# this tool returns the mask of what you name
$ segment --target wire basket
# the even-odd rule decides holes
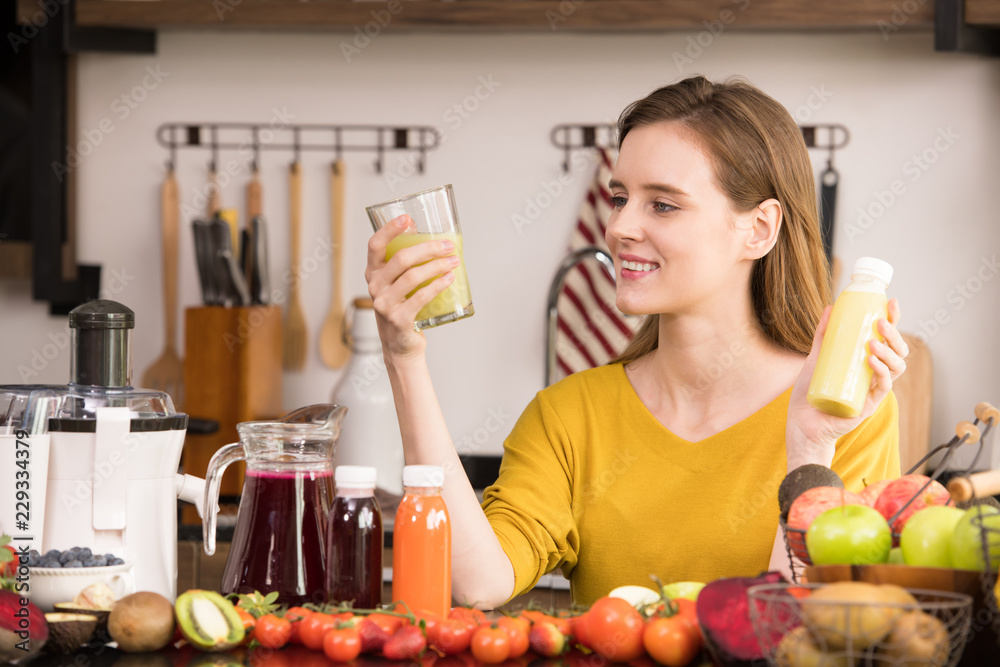
[[[978,449],[968,469],[964,471],[959,471],[959,475],[968,476],[975,468],[984,452],[987,437],[998,420],[999,413],[995,407],[987,403],[981,403],[975,407],[975,418],[973,422],[963,421],[956,426],[956,435],[948,442],[934,448],[930,451],[904,474],[909,475],[920,469],[931,458],[940,452],[945,451],[944,455],[929,478],[915,494],[888,519],[889,526],[893,526],[898,518],[945,472],[947,463],[959,448],[965,445],[978,445]],[[806,531],[788,526],[784,515],[779,520],[790,565],[793,582],[798,583],[802,581],[805,567],[813,564],[809,556],[806,544]],[[893,546],[899,546],[900,534],[892,530]],[[979,428],[981,423],[984,427],[981,434]],[[1000,626],[1000,618],[994,621]]]
[[[812,592],[825,586],[820,584],[766,584],[752,587],[748,590],[750,618],[762,652],[771,666],[784,667],[801,664],[854,665],[869,667],[912,666],[954,667],[961,657],[970,630],[972,598],[964,594],[922,590],[909,590],[917,601],[917,605],[885,602],[839,602],[810,599]]]
[[[979,528],[981,536],[981,553],[984,565],[984,570],[981,578],[983,589],[983,602],[990,619],[994,633],[1000,642],[1000,604],[997,597],[999,576],[997,570],[992,564],[1000,555],[1000,515],[986,513],[981,509],[987,505],[996,507],[996,502],[989,503],[981,502],[974,505],[980,509],[977,515],[971,519],[972,525]],[[990,519],[991,516],[999,518]]]

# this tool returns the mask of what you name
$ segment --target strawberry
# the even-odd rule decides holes
[[[426,638],[422,630],[416,626],[404,626],[395,632],[386,642],[382,650],[384,657],[390,660],[416,660],[423,652],[427,646]]]
[[[532,650],[539,655],[546,658],[552,658],[558,656],[564,652],[566,648],[566,638],[554,624],[546,622],[540,622],[532,625],[529,635],[529,643]]]
[[[361,652],[364,654],[374,653],[382,650],[389,637],[389,635],[381,626],[374,622],[364,618],[358,625],[358,630],[361,641]]]

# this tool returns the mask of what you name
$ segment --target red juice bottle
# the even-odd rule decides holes
[[[335,473],[335,496],[327,524],[327,591],[329,600],[339,602],[352,601],[355,608],[372,609],[381,603],[382,584],[383,528],[380,508],[374,494],[377,470],[373,466],[337,466]]]

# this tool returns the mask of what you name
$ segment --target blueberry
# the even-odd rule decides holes
[[[36,567],[40,566],[40,557],[36,554],[29,554],[28,559],[27,565],[30,567]]]
[[[78,560],[74,559],[67,562],[64,566],[66,568],[72,568],[81,567],[84,565]]]
[[[102,555],[94,556],[89,560],[93,562],[95,567],[101,567],[107,565],[107,559]]]
[[[27,552],[29,556],[40,556],[40,553],[35,549],[31,549]]]
[[[78,555],[81,560],[84,560],[93,556],[92,550],[88,547],[84,547],[79,550]]]
[[[58,559],[46,557],[39,563],[39,567],[52,568],[59,568],[63,566]]]
[[[98,567],[98,562],[92,557],[87,559],[82,562],[82,566],[87,568],[92,567]]]
[[[120,558],[115,558],[107,564],[112,565],[119,565],[124,564],[124,560]]]
[[[54,549],[47,551],[44,557],[47,558],[55,558],[57,561],[61,554],[60,550]]]
[[[75,559],[75,554],[70,550],[69,550],[62,553],[58,558],[59,562],[64,565],[68,562]]]
[[[104,557],[105,561],[109,564],[115,559],[114,555],[110,553],[106,553],[103,557]]]

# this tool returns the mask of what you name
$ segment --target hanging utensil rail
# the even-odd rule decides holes
[[[252,153],[255,163],[261,151],[293,151],[297,156],[300,151],[325,151],[334,153],[337,160],[346,152],[376,152],[377,156],[374,166],[378,173],[382,173],[384,153],[391,151],[412,151],[418,154],[416,166],[420,173],[424,172],[426,153],[440,146],[440,134],[437,128],[430,126],[332,125],[322,124],[307,124],[274,126],[267,124],[216,122],[201,123],[166,123],[158,128],[156,135],[158,143],[171,151],[171,165],[175,162],[177,149],[206,148],[212,150],[212,161],[216,162],[218,150],[235,150]]]

